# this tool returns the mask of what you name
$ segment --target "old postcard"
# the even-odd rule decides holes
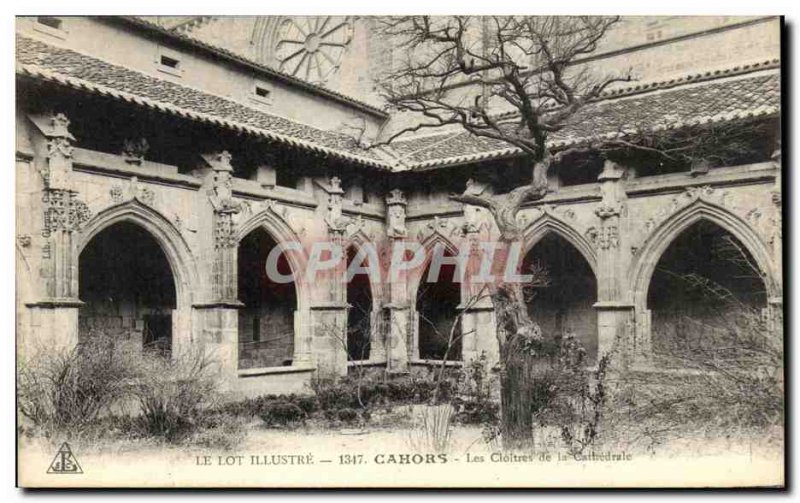
[[[319,16],[32,16],[16,18],[16,292],[18,484],[23,487],[443,488],[628,487],[782,487],[784,483],[784,395],[780,16]]]

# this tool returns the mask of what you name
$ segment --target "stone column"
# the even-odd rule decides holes
[[[783,329],[783,303],[782,288],[783,272],[782,263],[783,253],[782,230],[782,156],[780,142],[771,157],[776,170],[774,185],[770,195],[773,204],[772,231],[770,242],[772,249],[772,259],[774,270],[774,277],[770,279],[775,282],[775,288],[781,295],[773,295],[768,298],[767,315],[769,323],[771,329]]]
[[[344,192],[339,178],[334,176],[329,179],[327,184],[318,184],[327,194],[327,203],[324,214],[324,219],[327,225],[327,236],[334,249],[342,250],[342,257],[332,271],[326,271],[316,281],[325,281],[327,297],[312,304],[310,313],[312,330],[311,351],[316,363],[318,374],[323,377],[333,377],[347,374],[347,319],[348,305],[346,301],[345,271],[346,267],[346,250],[344,250],[344,238],[347,226],[351,223],[351,219],[343,215],[342,210]]]
[[[595,306],[598,318],[598,360],[604,356],[610,356],[615,367],[628,366],[637,352],[633,334],[633,305],[632,300],[625,290],[625,282],[631,261],[628,226],[627,200],[623,180],[625,172],[623,168],[612,161],[606,160],[602,172],[598,178],[602,195],[602,201],[595,211],[600,224],[589,234],[597,250],[597,268],[598,300]]]
[[[57,347],[72,348],[78,343],[78,313],[82,303],[78,298],[77,243],[77,232],[90,217],[87,205],[80,200],[77,188],[72,180],[72,142],[74,138],[68,131],[69,121],[66,116],[60,113],[28,116],[40,133],[34,140],[35,164],[42,176],[41,205],[41,242],[40,279],[43,284],[37,299],[26,305],[31,311],[31,340],[25,342],[23,346],[51,350]]]
[[[480,272],[483,251],[480,245],[481,241],[479,227],[467,221],[465,228],[465,238],[469,248],[469,255],[464,276],[468,281],[465,287],[466,294],[461,306],[465,311],[462,317],[461,328],[463,334],[462,345],[462,356],[464,362],[480,358],[481,354],[486,353],[487,363],[492,368],[499,360],[499,347],[496,337],[496,322],[493,304],[486,291],[483,283],[469,281],[469,278],[477,278]]]
[[[409,371],[409,360],[411,356],[412,346],[409,342],[413,337],[414,328],[407,281],[408,275],[403,275],[394,280],[389,273],[387,276],[386,301],[383,306],[386,323],[385,327],[387,370],[392,373],[405,373]],[[407,200],[400,189],[394,189],[386,196],[387,228],[387,235],[389,239],[389,248],[387,256],[391,257],[396,243],[400,242],[407,238],[406,217]]]
[[[207,195],[204,213],[208,217],[201,219],[200,238],[203,243],[204,267],[209,276],[204,286],[206,301],[194,305],[201,331],[196,342],[210,350],[218,361],[225,380],[231,382],[236,379],[238,366],[238,309],[243,306],[238,299],[237,256],[238,245],[236,224],[234,218],[241,210],[241,204],[233,199],[231,155],[226,151],[201,156],[205,164],[195,171],[195,175],[203,176]]]

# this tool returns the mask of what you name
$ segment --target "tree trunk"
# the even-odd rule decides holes
[[[450,198],[463,203],[486,208],[494,218],[500,232],[500,246],[495,255],[495,262],[501,279],[493,287],[492,299],[496,316],[496,330],[500,353],[502,432],[504,448],[514,450],[533,446],[533,413],[535,385],[540,364],[537,357],[531,351],[531,342],[542,341],[541,329],[529,316],[523,293],[523,285],[515,283],[506,283],[504,274],[511,244],[522,242],[522,230],[517,220],[517,214],[526,201],[541,199],[547,192],[547,174],[553,158],[545,148],[541,159],[531,159],[531,183],[513,190],[505,195],[487,197],[467,192]]]
[[[532,374],[533,366],[530,357],[519,357],[507,362],[500,380],[501,388],[502,434],[502,441],[504,450],[522,450],[533,446],[533,394],[532,385],[533,379]]]
[[[497,334],[500,347],[501,371],[500,383],[501,387],[502,438],[504,449],[515,450],[533,447],[533,419],[534,397],[537,364],[536,357],[529,352],[527,343],[540,340],[541,334],[538,326],[529,316],[522,292],[522,285],[512,284],[500,284],[492,297],[497,318]]]

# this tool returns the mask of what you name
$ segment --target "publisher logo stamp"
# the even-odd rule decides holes
[[[68,443],[64,442],[59,449],[49,467],[47,471],[48,474],[82,474],[83,472]]]

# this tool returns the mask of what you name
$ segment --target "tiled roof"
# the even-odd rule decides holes
[[[128,101],[163,111],[260,135],[274,141],[376,167],[390,168],[375,151],[360,148],[352,138],[344,134],[321,130],[255,109],[231,100],[115,65],[71,50],[60,48],[32,39],[18,35],[16,44],[17,72]]]
[[[17,73],[108,96],[165,112],[254,134],[301,149],[310,150],[364,165],[387,169],[428,169],[443,166],[463,164],[519,155],[519,150],[501,141],[477,137],[461,130],[397,140],[387,147],[363,149],[348,135],[315,128],[272,115],[231,100],[105,62],[95,58],[17,35]],[[644,124],[657,129],[671,129],[711,122],[721,122],[752,117],[774,116],[780,112],[780,75],[773,62],[656,83],[640,84],[612,93],[580,110],[563,130],[550,136],[549,143],[555,149],[579,144],[589,139],[618,137],[624,129]]]
[[[651,85],[646,86],[657,90],[651,92],[641,91],[642,86],[633,87],[628,97],[606,99],[589,104],[580,110],[561,131],[550,135],[549,144],[555,148],[569,147],[591,138],[611,138],[621,136],[621,131],[641,125],[647,125],[656,129],[671,129],[711,122],[720,122],[752,117],[775,115],[780,111],[780,76],[778,70],[765,70],[743,76],[705,81],[694,84],[685,84],[679,87]],[[501,141],[478,137],[463,131],[459,131],[393,142],[392,146],[404,164],[420,169],[500,158],[519,154],[520,150]]]

